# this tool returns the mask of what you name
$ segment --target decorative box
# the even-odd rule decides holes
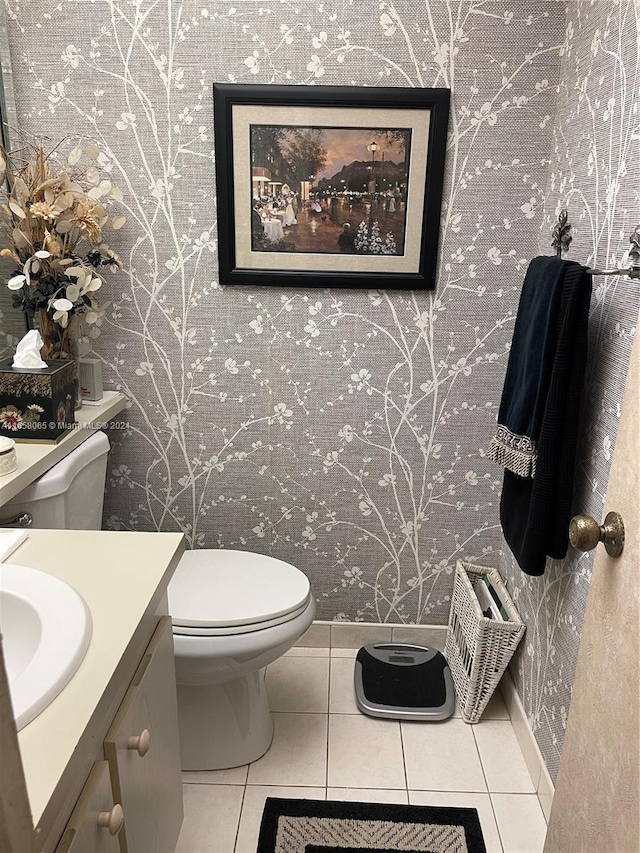
[[[74,384],[76,380],[76,364],[72,361],[46,361],[47,368],[12,368],[12,359],[0,363],[0,434],[18,441],[57,442],[75,422],[74,395]]]

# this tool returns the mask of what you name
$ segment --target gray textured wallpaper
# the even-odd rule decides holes
[[[598,0],[594,3],[569,3],[554,131],[554,145],[545,210],[545,228],[554,221],[558,206],[566,206],[574,226],[574,238],[566,257],[606,268],[624,266],[631,234],[640,221],[640,57],[638,50],[640,6],[633,0]],[[528,630],[510,667],[553,780],[558,770],[594,553],[582,554],[571,549],[565,561],[549,561],[544,577],[530,579],[521,573],[506,547],[502,568]],[[625,277],[595,277],[590,318],[590,355],[584,390],[582,442],[579,450],[574,509],[601,520],[620,408],[640,300],[640,283]]]
[[[126,269],[109,281],[110,313],[99,345],[109,386],[122,389],[131,400],[131,428],[111,454],[106,523],[116,529],[182,529],[195,547],[223,545],[254,549],[290,560],[309,573],[318,601],[318,618],[443,623],[447,620],[453,566],[458,557],[499,564],[499,470],[482,456],[494,423],[519,289],[527,261],[536,251],[546,183],[564,13],[559,4],[515,4],[513,13],[501,2],[303,2],[103,2],[14,3],[11,39],[18,107],[25,130],[93,139],[101,146],[112,181],[122,188],[128,225],[113,237]],[[216,209],[212,149],[212,81],[452,87],[454,92],[443,210],[441,269],[436,293],[219,288],[217,280]]]
[[[599,260],[621,252],[623,231],[629,224],[632,180],[623,176],[613,202],[601,181],[596,198],[592,189],[610,150],[588,152],[582,142],[590,109],[599,139],[606,137],[605,104],[621,87],[615,60],[591,46],[571,9],[572,30],[566,32],[565,3],[520,0],[438,0],[283,2],[60,0],[7,0],[20,123],[26,131],[97,141],[112,181],[122,188],[127,224],[111,241],[125,264],[103,290],[112,303],[98,346],[109,387],[122,389],[131,400],[129,432],[118,437],[110,459],[106,524],[114,529],[183,530],[194,547],[241,547],[291,560],[308,573],[318,600],[318,618],[444,624],[448,617],[453,566],[459,557],[504,567],[530,629],[515,675],[551,768],[562,731],[560,706],[543,696],[570,680],[586,585],[587,562],[567,570],[576,589],[558,596],[551,571],[543,580],[548,592],[520,580],[502,557],[498,513],[501,473],[484,455],[495,421],[518,297],[527,262],[540,250],[546,253],[555,200],[569,198],[573,220],[580,229],[571,256],[585,260],[596,245]],[[436,293],[221,288],[217,281],[216,207],[213,162],[211,86],[214,81],[238,82],[451,87],[453,94],[442,217],[441,260]],[[604,395],[608,372],[620,373],[627,354],[632,299],[623,308],[621,283],[609,282],[594,298],[594,346],[598,348],[589,428],[585,440],[583,481],[598,479],[591,502],[605,489],[607,461],[623,382]],[[597,107],[575,90],[592,68],[591,87],[615,65],[618,76],[605,97],[599,86]],[[563,648],[552,647],[537,602],[543,601],[553,627],[561,600],[572,604],[562,615]],[[602,21],[598,40],[616,45],[615,26]],[[614,6],[631,17],[633,1]],[[618,102],[608,120],[621,116]]]

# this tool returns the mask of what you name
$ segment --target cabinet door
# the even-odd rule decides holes
[[[127,816],[125,827],[120,839],[121,853],[173,853],[183,818],[182,794],[173,639],[170,617],[163,617],[159,624],[105,740],[105,755],[109,763],[115,799],[121,802]]]
[[[108,766],[106,760],[95,763],[89,776],[55,853],[119,853],[120,848],[117,834],[122,831],[122,815],[114,805]]]

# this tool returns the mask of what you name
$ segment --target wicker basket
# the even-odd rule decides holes
[[[453,677],[458,702],[463,719],[468,723],[478,722],[525,631],[525,626],[519,616],[497,570],[457,561],[454,590],[445,649],[445,655]],[[474,589],[487,574],[509,617],[509,621],[501,621],[484,617]]]

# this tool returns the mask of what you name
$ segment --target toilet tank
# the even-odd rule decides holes
[[[32,526],[36,528],[101,530],[106,474],[107,457],[110,446],[106,433],[97,431],[53,467],[10,501],[0,508],[0,525],[7,523],[23,512],[29,512],[33,518]]]

